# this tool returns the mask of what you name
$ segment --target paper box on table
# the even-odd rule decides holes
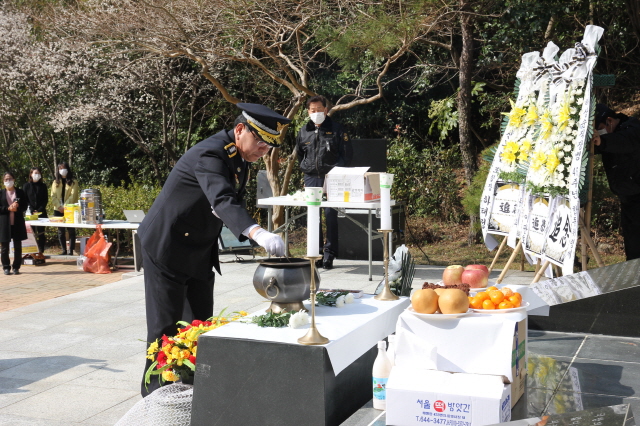
[[[503,383],[503,377],[499,376],[458,373],[451,373],[433,370],[425,370],[395,366],[392,370],[386,388],[386,425],[400,426],[434,424],[476,426],[507,422],[511,420],[511,385]]]
[[[345,167],[335,167],[325,176],[325,182],[328,201],[341,202],[359,202],[372,201],[380,199],[380,192],[379,173],[367,172],[370,167],[355,167],[351,168]]]
[[[484,315],[478,314],[467,316],[446,322],[425,320],[406,312],[399,317],[396,330],[396,352],[395,361],[396,365],[405,367],[430,368],[447,372],[504,376],[511,385],[511,405],[514,406],[524,393],[526,375],[527,311],[517,313]],[[425,364],[428,347],[433,347],[436,353],[433,365]]]

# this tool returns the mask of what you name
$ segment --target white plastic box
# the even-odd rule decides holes
[[[424,370],[395,366],[392,370],[386,388],[386,425],[400,426],[438,424],[468,426],[479,426],[507,422],[511,420],[511,385],[503,383],[503,377],[494,375],[485,375],[461,373],[454,373],[432,370]]]

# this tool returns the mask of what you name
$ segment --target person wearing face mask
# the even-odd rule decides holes
[[[621,208],[621,224],[625,250],[627,260],[640,258],[640,121],[633,117],[629,117],[621,113],[616,113],[603,104],[597,104],[596,108],[595,121],[596,130],[593,140],[596,154],[601,154],[603,163],[611,191],[619,197]]]
[[[144,273],[147,329],[147,342],[150,344],[165,335],[175,335],[177,321],[206,320],[213,315],[214,268],[219,274],[218,240],[223,224],[241,241],[251,238],[271,255],[284,256],[285,248],[282,238],[261,228],[243,206],[250,164],[262,157],[273,147],[280,147],[281,131],[291,120],[262,105],[239,102],[236,106],[243,111],[236,119],[232,131],[224,130],[198,143],[187,151],[174,166],[163,187],[137,231],[141,241]],[[155,375],[147,387],[143,374],[141,393],[143,397],[162,385]],[[147,358],[144,372],[154,362]]]
[[[0,255],[3,269],[5,275],[12,275],[11,268],[13,265],[13,274],[19,274],[20,267],[22,264],[22,240],[27,239],[27,233],[25,224],[24,215],[28,204],[25,193],[20,189],[15,187],[15,176],[10,172],[5,172],[3,176],[4,186],[0,192]],[[11,241],[13,241],[14,249],[14,259],[12,266],[9,254]]]
[[[67,162],[61,162],[58,166],[56,173],[56,178],[51,187],[51,193],[52,203],[54,207],[54,216],[64,216],[64,205],[69,204],[76,204],[79,200],[79,186],[69,165]],[[73,255],[76,241],[76,232],[75,228],[68,228],[58,227],[58,237],[62,250],[61,255]],[[65,230],[69,233],[69,251],[67,254],[66,243],[66,239]]]
[[[46,209],[49,199],[48,189],[42,180],[42,173],[40,167],[32,167],[30,171],[29,180],[22,188],[26,195],[29,209],[30,209],[32,214],[39,214],[39,218],[48,218]],[[43,255],[45,248],[46,239],[45,234],[45,227],[31,226],[35,237],[39,252]]]
[[[350,139],[340,123],[333,120],[327,115],[329,110],[327,99],[323,96],[313,96],[307,100],[307,108],[310,120],[301,128],[296,138],[296,150],[301,170],[304,174],[304,184],[308,187],[323,187],[326,174],[335,166],[344,167],[349,166],[353,153]],[[326,240],[323,246],[322,226],[320,229],[320,249],[323,254],[322,265],[324,269],[332,269],[333,261],[338,252],[338,225],[337,210],[330,208],[324,208],[326,227]]]

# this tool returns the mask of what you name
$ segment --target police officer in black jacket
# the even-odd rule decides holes
[[[594,136],[595,152],[602,155],[603,163],[611,191],[618,196],[621,204],[621,223],[627,261],[640,257],[640,123],[636,118],[617,113],[602,104],[597,104],[595,122],[597,131]]]
[[[198,143],[180,158],[167,179],[162,190],[138,229],[143,255],[147,325],[147,343],[153,342],[165,335],[176,335],[178,321],[206,320],[213,315],[214,268],[220,274],[218,255],[218,237],[224,223],[241,242],[250,237],[274,256],[284,256],[285,248],[280,236],[270,233],[258,226],[242,205],[249,165],[267,153],[271,147],[279,146],[280,131],[290,120],[262,105],[239,103],[242,114],[238,116],[231,131],[222,131]],[[161,385],[154,378],[147,389],[143,374],[142,393],[143,397]],[[145,372],[153,361],[147,360]]]
[[[353,153],[351,143],[347,134],[343,129],[341,124],[334,121],[328,116],[328,100],[322,96],[313,96],[307,100],[307,107],[310,119],[300,130],[296,139],[296,149],[300,167],[304,175],[304,184],[308,187],[323,187],[326,174],[334,167],[338,166],[342,167],[349,166]],[[338,252],[338,234],[337,211],[331,208],[324,208],[326,227],[326,242],[322,247],[322,230],[320,226],[320,250],[324,250],[323,261],[323,267],[330,270],[333,266],[333,260]]]

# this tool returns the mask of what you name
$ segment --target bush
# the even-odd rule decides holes
[[[94,187],[100,190],[102,198],[102,206],[105,212],[105,218],[109,220],[126,220],[122,210],[142,210],[147,213],[160,191],[162,187],[134,183],[126,185],[123,181],[119,187],[98,185]]]

